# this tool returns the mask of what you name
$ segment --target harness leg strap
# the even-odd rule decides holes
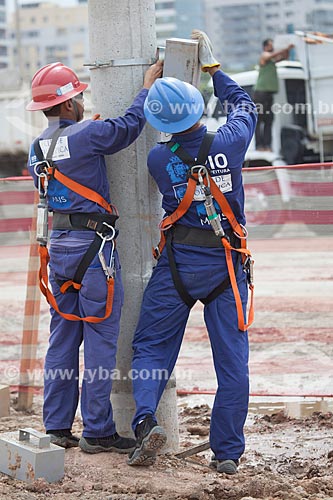
[[[57,280],[57,282],[60,287],[61,292],[64,293],[69,291],[72,292],[78,292],[81,286],[82,280],[86,271],[99,250],[101,239],[96,233],[95,236],[87,251],[81,260],[76,271],[72,280],[63,281]]]
[[[107,295],[106,300],[105,313],[103,317],[97,317],[91,316],[81,317],[74,314],[61,312],[56,301],[56,300],[48,286],[48,274],[47,267],[49,260],[49,255],[47,247],[40,245],[39,248],[41,263],[39,274],[40,282],[40,289],[47,301],[53,309],[65,319],[71,321],[81,321],[93,323],[99,323],[105,320],[111,315],[112,311],[114,291],[114,279],[110,278],[107,282]]]
[[[187,291],[180,277],[176,264],[173,253],[172,245],[174,229],[173,227],[166,232],[166,246],[169,263],[173,281],[176,289],[182,299],[188,307],[192,308],[196,302],[196,301]],[[231,285],[230,276],[228,276],[214,289],[212,291],[207,297],[199,299],[205,306],[211,302],[221,294]],[[238,254],[234,272],[236,275],[241,261],[241,256],[242,255]]]
[[[189,308],[192,308],[197,301],[189,294],[185,288],[183,283],[179,275],[173,253],[172,246],[173,232],[172,228],[167,231],[166,238],[166,246],[168,259],[172,277],[175,287],[181,298]]]
[[[227,289],[231,284],[230,278],[229,276],[225,278],[222,283],[221,283],[205,298],[199,300],[205,305],[209,304],[211,302],[215,299]],[[237,274],[241,260],[241,255],[239,254],[238,253],[235,268],[235,275],[238,275]]]

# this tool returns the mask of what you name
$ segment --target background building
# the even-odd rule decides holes
[[[6,4],[6,0],[0,0],[0,68],[6,68],[8,65],[8,58],[7,37],[7,25]]]
[[[322,31],[326,33],[333,33],[333,0],[315,0],[314,4],[311,9],[307,12],[306,17],[307,25],[312,26],[315,31]]]
[[[224,69],[233,72],[252,68],[257,64],[263,39],[295,29],[333,33],[333,0],[155,0],[157,42],[157,46],[165,46],[165,40],[172,37],[189,38],[193,27],[205,30],[211,38],[217,58],[222,62]],[[88,74],[88,70],[83,68],[83,63],[89,61],[88,10],[88,0],[76,0],[76,5],[70,7],[56,6],[56,0],[49,2],[34,2],[22,4],[19,9],[18,16],[11,14],[8,29],[6,27],[6,0],[0,0],[0,67],[21,68],[22,80],[29,81],[36,70],[42,65],[59,60],[72,67],[77,72]],[[6,29],[9,39],[6,41]]]
[[[157,44],[161,46],[165,46],[165,40],[172,37],[185,38],[189,38],[191,33],[192,28],[196,28],[205,30],[205,0],[155,0],[156,12],[156,22]]]
[[[298,30],[321,31],[327,33],[333,33],[333,0],[205,0],[207,5],[205,11],[207,32],[212,40],[217,56],[222,62],[225,69],[232,71],[240,71],[251,68],[257,63],[262,46],[262,41],[267,38],[274,38],[274,34],[290,32],[294,29]]]
[[[12,15],[9,31],[10,40],[9,45],[10,64],[12,68],[21,68],[21,75],[24,81],[29,81],[37,69],[46,64],[53,62],[60,61],[71,67],[77,72],[81,73],[85,71],[82,65],[88,61],[89,48],[88,25],[88,15],[87,4],[82,4],[71,7],[60,7],[52,3],[40,2],[22,4],[17,12]],[[19,29],[19,37],[18,32],[17,25]]]

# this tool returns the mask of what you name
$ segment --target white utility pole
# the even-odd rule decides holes
[[[151,274],[153,260],[151,253],[152,246],[156,244],[159,238],[157,227],[161,217],[160,208],[160,198],[156,188],[149,176],[146,164],[148,152],[158,139],[160,135],[147,125],[136,143],[125,150],[107,159],[107,164],[112,203],[116,205],[120,214],[119,225],[120,233],[117,241],[117,245],[122,265],[122,274],[125,291],[125,301],[122,314],[120,339],[118,345],[117,366],[122,378],[127,376],[131,367],[132,353],[132,340],[139,314],[143,292]],[[155,57],[156,51],[155,16],[155,0],[88,0],[89,14],[90,61],[98,64],[96,68],[91,70],[91,83],[94,111],[101,114],[103,118],[121,116],[142,87],[144,73]],[[129,435],[130,426],[134,411],[131,380],[114,380],[111,400],[118,433]],[[178,447],[178,428],[175,380],[171,379],[162,398],[157,415],[160,424],[166,429],[168,436],[167,451],[176,451]],[[111,61],[110,65],[103,65]]]

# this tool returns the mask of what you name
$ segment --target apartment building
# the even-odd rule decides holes
[[[222,61],[225,68],[232,71],[240,71],[251,68],[257,64],[262,45],[262,41],[267,38],[274,38],[275,34],[290,32],[294,29],[333,33],[333,0],[206,0],[206,19],[207,31],[212,40],[218,58]]]
[[[89,58],[88,15],[87,0],[77,0],[77,6],[68,7],[58,6],[54,3],[40,2],[33,2],[21,5],[17,14],[13,13],[9,28],[9,60],[12,68],[20,68],[23,80],[29,81],[36,70],[43,65],[59,60],[73,68],[77,72],[82,72],[82,66]],[[204,0],[156,0],[156,23],[157,45],[164,46],[166,38],[175,37],[188,38],[193,27],[205,29]],[[6,0],[0,0],[0,9],[2,4]],[[19,38],[17,34],[17,26],[19,30]],[[1,37],[1,23],[0,25],[0,39]]]
[[[0,68],[7,68],[8,64],[8,56],[7,37],[6,30],[7,26],[6,5],[6,0],[0,0]]]
[[[312,26],[314,31],[320,31],[332,34],[333,32],[333,0],[315,0],[310,10],[306,15],[306,19],[308,26]]]
[[[88,15],[87,4],[82,3],[71,7],[60,7],[52,3],[40,2],[35,2],[27,4],[22,4],[17,13],[13,14],[12,20],[9,30],[9,54],[12,68],[20,67],[23,80],[29,81],[37,69],[51,62],[60,61],[72,68],[77,72],[82,73],[84,63],[88,61],[89,48],[88,25]],[[17,34],[17,25],[19,29],[19,38]]]
[[[170,37],[189,38],[193,27],[206,30],[212,41],[217,58],[223,63],[223,67],[229,71],[240,71],[256,66],[263,40],[278,33],[284,33],[293,29],[301,29],[333,33],[333,0],[155,0],[157,45],[165,47],[165,40]],[[59,7],[53,3],[35,2],[20,5],[17,20],[14,13],[8,29],[9,41],[6,41],[6,0],[0,0],[0,67],[20,68],[24,80],[30,80],[36,69],[43,65],[56,60],[60,60],[72,67],[76,72],[89,72],[83,69],[83,63],[89,60],[88,16],[87,0],[77,0],[77,5],[70,7]],[[17,38],[17,26],[21,37]]]
[[[157,44],[161,46],[165,46],[165,39],[175,37],[182,38],[189,38],[193,28],[196,28],[205,30],[205,0],[155,0],[156,12],[156,24]]]

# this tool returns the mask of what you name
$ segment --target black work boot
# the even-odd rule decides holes
[[[209,466],[216,469],[218,473],[225,473],[229,475],[236,474],[239,463],[239,460],[225,459],[227,460],[220,460],[216,459],[215,455],[213,454],[210,461]]]
[[[237,473],[238,461],[239,460],[233,460],[229,459],[231,460],[218,460],[216,466],[217,472],[222,473],[224,473],[230,475]]]
[[[93,454],[103,452],[116,452],[122,454],[131,452],[135,447],[136,441],[133,439],[120,436],[116,433],[110,436],[98,438],[86,437],[81,437],[79,444],[80,447],[84,452]]]
[[[71,433],[70,429],[63,429],[59,430],[47,430],[45,434],[50,435],[51,444],[52,443],[61,447],[65,448],[78,447],[79,445],[79,438],[75,436]]]
[[[163,447],[167,440],[166,433],[163,428],[158,425],[151,415],[148,415],[136,426],[135,433],[137,440],[136,447],[132,453],[129,456],[127,463],[130,465],[149,466],[155,464],[157,452]]]

